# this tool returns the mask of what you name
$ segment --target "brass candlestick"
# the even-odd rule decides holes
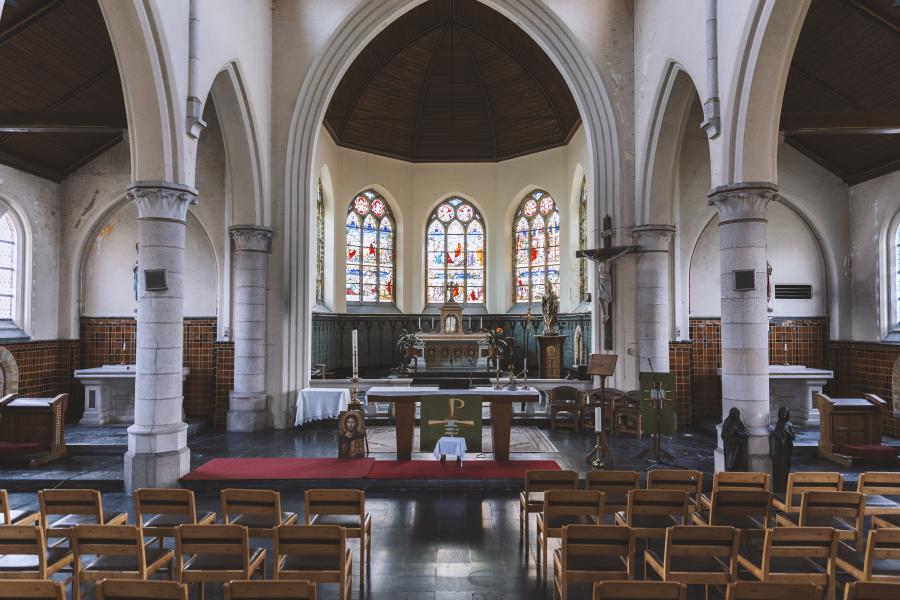
[[[358,387],[359,379],[358,377],[352,377],[350,381],[351,384],[350,389],[350,401],[348,404],[348,410],[355,411],[363,411],[363,406],[359,399],[359,391]]]
[[[595,445],[591,452],[586,456],[585,461],[592,471],[601,470],[607,466],[614,467],[614,461],[606,441],[604,432],[601,425],[601,431],[596,431],[596,440]]]

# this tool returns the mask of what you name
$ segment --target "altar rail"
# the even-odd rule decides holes
[[[351,333],[353,329],[358,329],[360,373],[362,377],[376,377],[385,375],[401,361],[396,342],[402,329],[409,331],[417,330],[420,318],[424,332],[430,332],[432,320],[438,328],[438,316],[431,314],[371,315],[313,313],[312,358],[314,364],[325,364],[328,371],[333,372],[335,377],[349,377],[352,368],[351,345]],[[478,330],[482,322],[485,329],[502,327],[506,335],[513,338],[513,361],[518,369],[522,369],[524,364],[526,325],[525,315],[485,315],[471,316],[471,328]],[[559,314],[559,328],[562,335],[568,336],[564,348],[563,367],[571,367],[574,362],[573,338],[576,326],[581,325],[585,352],[589,352],[591,336],[591,313]],[[537,342],[533,337],[543,332],[543,325],[538,314],[532,322],[532,328],[527,332],[528,344],[528,361],[532,374],[536,376],[537,360]],[[467,314],[463,319],[464,331],[469,332],[470,319]],[[420,367],[424,364],[420,358]]]

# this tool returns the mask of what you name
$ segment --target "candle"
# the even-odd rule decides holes
[[[431,331],[434,332],[434,317],[431,317]]]
[[[419,316],[418,319],[418,329],[420,332],[422,328],[421,323],[421,316]]]
[[[483,317],[480,317],[479,328],[483,330],[484,329],[483,324]]]
[[[599,433],[602,429],[602,410],[601,406],[596,406],[594,410],[595,432]]]
[[[352,358],[353,378],[358,378],[358,333],[355,328],[352,332]]]

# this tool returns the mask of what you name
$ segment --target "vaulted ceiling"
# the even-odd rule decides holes
[[[894,0],[813,0],[803,26],[792,61],[786,86],[781,119],[781,126],[786,142],[839,176],[851,185],[900,169],[900,8]]]
[[[429,0],[392,22],[367,45],[342,78],[326,112],[325,126],[339,145],[415,162],[473,162],[502,160],[566,144],[581,123],[577,106],[564,80],[542,49],[512,21],[476,0]]]
[[[108,32],[96,0],[7,0],[0,15],[0,80],[4,84],[0,96],[0,163],[52,180],[58,181],[119,141],[127,125],[121,82]]]

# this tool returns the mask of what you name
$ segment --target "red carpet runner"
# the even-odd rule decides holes
[[[457,467],[454,461],[448,459],[446,465],[442,466],[439,461],[434,460],[388,461],[376,460],[367,477],[369,479],[461,479],[484,480],[524,480],[525,472],[532,469],[559,470],[559,465],[554,460],[521,460],[502,462],[482,460],[465,461],[462,467]]]

